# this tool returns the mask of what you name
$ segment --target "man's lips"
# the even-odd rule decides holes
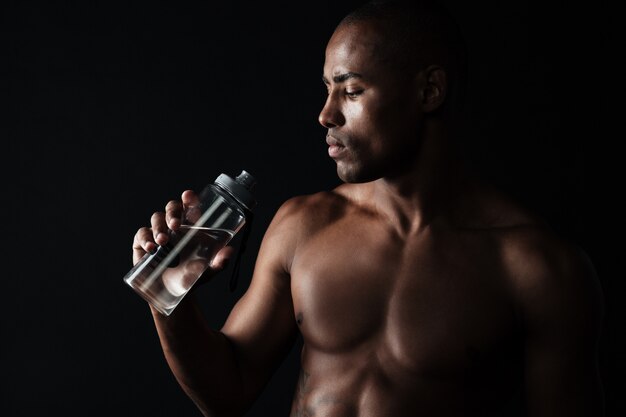
[[[326,143],[330,146],[344,146],[342,142],[335,137],[330,135],[327,135],[326,138]]]
[[[326,142],[329,146],[328,153],[331,158],[335,158],[340,157],[345,150],[345,147],[341,141],[340,141],[336,138],[330,135],[326,135]]]

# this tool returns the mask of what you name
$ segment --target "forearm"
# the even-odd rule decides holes
[[[194,402],[205,416],[226,416],[243,414],[241,394],[243,387],[241,374],[233,348],[224,334],[218,331],[210,329],[193,299],[193,294],[189,294],[168,318],[151,307],[154,320],[163,351],[168,364],[178,382],[186,393]]]

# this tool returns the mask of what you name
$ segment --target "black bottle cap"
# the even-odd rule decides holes
[[[255,207],[257,202],[251,192],[251,190],[256,183],[256,179],[251,174],[244,170],[234,179],[225,174],[220,174],[215,181],[215,183],[231,195],[242,205],[250,212]]]

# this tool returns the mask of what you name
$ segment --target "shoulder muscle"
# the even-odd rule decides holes
[[[505,262],[511,276],[515,294],[528,332],[545,332],[552,334],[566,332],[573,334],[582,332],[596,333],[603,313],[601,288],[595,268],[588,254],[578,245],[560,237],[545,227],[527,227],[513,233],[504,246]]]

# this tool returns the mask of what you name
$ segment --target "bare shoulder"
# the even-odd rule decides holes
[[[354,208],[354,201],[347,195],[345,187],[340,186],[333,190],[316,192],[312,194],[294,196],[285,201],[278,210],[274,218],[273,223],[279,223],[293,231],[291,232],[307,233],[309,234],[320,228],[332,223],[345,215],[347,211]]]
[[[529,327],[540,328],[551,331],[563,331],[571,326],[578,326],[577,330],[571,329],[572,333],[582,331],[593,333],[598,327],[603,315],[603,297],[597,273],[590,256],[581,246],[559,235],[544,223],[532,223],[504,229],[500,235],[499,240],[503,264],[524,320]]]
[[[602,299],[600,284],[596,270],[590,257],[583,247],[557,233],[546,220],[511,197],[494,189],[489,189],[481,195],[481,203],[474,218],[479,219],[478,223],[496,240],[500,255],[500,259],[514,296],[520,307],[525,313],[539,316],[552,314],[549,310],[561,308],[563,313],[578,311],[594,315],[601,315]]]
[[[529,223],[506,228],[501,231],[499,241],[504,263],[516,285],[521,288],[533,287],[551,284],[564,284],[574,279],[588,279],[595,278],[595,270],[590,258],[583,248],[575,243],[559,235],[547,225],[540,223]]]
[[[552,284],[566,284],[560,280],[570,281],[578,279],[596,280],[594,267],[588,255],[582,247],[558,234],[545,219],[510,196],[493,188],[482,194],[475,219],[497,239],[504,264],[516,286],[523,288]]]

